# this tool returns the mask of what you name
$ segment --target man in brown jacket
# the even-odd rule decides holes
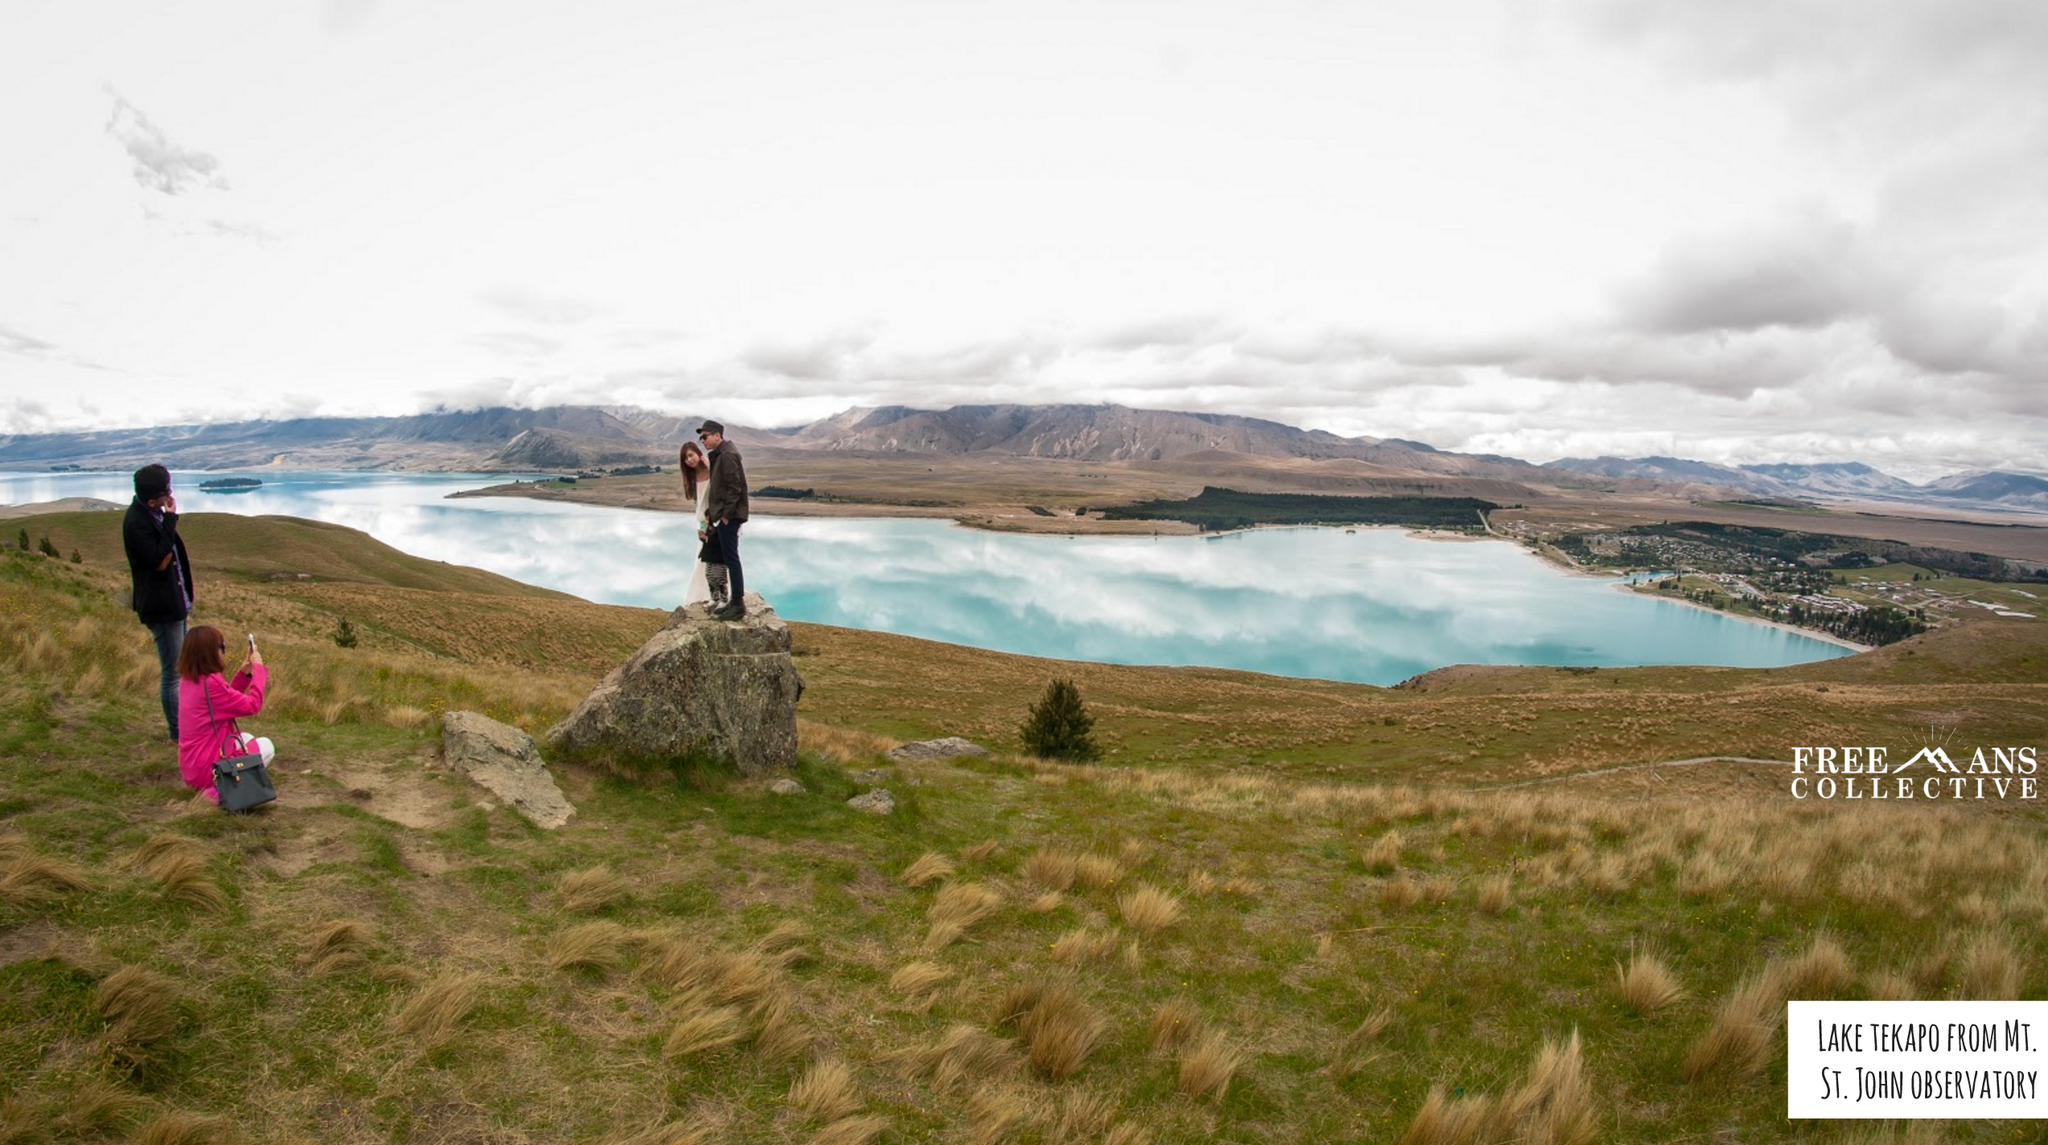
[[[712,613],[716,619],[731,621],[746,616],[743,575],[738,546],[740,528],[749,516],[748,484],[739,450],[724,437],[724,428],[720,422],[706,420],[697,433],[704,447],[710,470],[705,493],[705,541],[701,559],[706,563],[707,582],[715,601],[724,596],[727,602]]]

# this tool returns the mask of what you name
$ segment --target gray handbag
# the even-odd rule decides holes
[[[260,754],[251,752],[235,755],[228,755],[227,746],[231,739],[239,743],[237,727],[231,722],[229,735],[220,739],[220,755],[213,764],[213,777],[220,808],[229,813],[245,813],[274,800],[276,796],[275,788]],[[211,705],[210,690],[202,680],[202,692],[207,704],[209,720],[217,733],[219,728]]]

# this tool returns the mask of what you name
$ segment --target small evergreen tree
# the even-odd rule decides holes
[[[1101,752],[1092,735],[1093,719],[1087,713],[1078,689],[1070,680],[1055,679],[1050,682],[1041,698],[1030,710],[1020,732],[1026,751],[1041,758],[1088,762],[1100,758]]]
[[[26,552],[30,550],[30,543],[28,534],[26,528],[24,527],[19,530],[18,537],[18,547],[21,551]]]
[[[80,550],[74,549],[70,558],[70,562],[74,564],[82,564],[82,556]]]
[[[61,558],[61,553],[46,535],[39,539],[38,549],[43,555],[54,558]]]
[[[358,643],[357,633],[348,619],[344,617],[339,620],[338,625],[332,635],[333,642],[338,646],[344,648],[355,648]]]

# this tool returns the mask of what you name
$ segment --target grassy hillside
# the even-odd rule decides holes
[[[661,613],[589,604],[395,554],[356,533],[282,520],[193,519],[204,621],[261,634],[276,677],[268,711],[247,724],[280,742],[280,805],[250,818],[193,806],[163,739],[147,637],[123,606],[118,550],[49,517],[52,540],[84,563],[0,553],[0,1143],[93,1140],[297,1142],[1098,1142],[1886,1140],[1848,1127],[1785,1122],[1783,1000],[1789,997],[2041,997],[2048,852],[2038,803],[1800,804],[1770,764],[1635,765],[1723,754],[1782,760],[1796,742],[2048,741],[2048,654],[2029,626],[1956,628],[1851,659],[1774,671],[1449,669],[1395,690],[1211,671],[1060,664],[819,626],[797,626],[805,795],[784,798],[717,771],[645,784],[565,766],[558,775],[580,814],[561,832],[543,833],[435,765],[438,711],[468,707],[541,730],[661,624]],[[1009,754],[1025,707],[1055,672],[1078,680],[1110,753],[1101,767],[1058,767]],[[877,753],[899,739],[957,732],[999,749],[974,765],[885,765]],[[1944,1140],[2032,1140],[2030,1122],[1949,1125]],[[902,801],[887,820],[850,812],[842,801],[879,781]],[[364,634],[354,650],[329,639],[344,612]]]

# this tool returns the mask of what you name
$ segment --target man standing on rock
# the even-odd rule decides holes
[[[193,601],[191,566],[183,543],[177,532],[178,516],[169,470],[161,464],[150,464],[134,472],[135,497],[126,513],[123,525],[124,550],[131,570],[132,591],[131,604],[143,624],[151,630],[160,662],[160,700],[171,740],[178,740],[178,662]]]
[[[712,613],[715,619],[730,621],[746,616],[743,575],[738,546],[740,527],[749,517],[748,483],[738,448],[724,438],[724,428],[720,422],[706,420],[697,432],[705,449],[710,471],[705,496],[703,559],[714,604],[722,597],[726,602]]]

